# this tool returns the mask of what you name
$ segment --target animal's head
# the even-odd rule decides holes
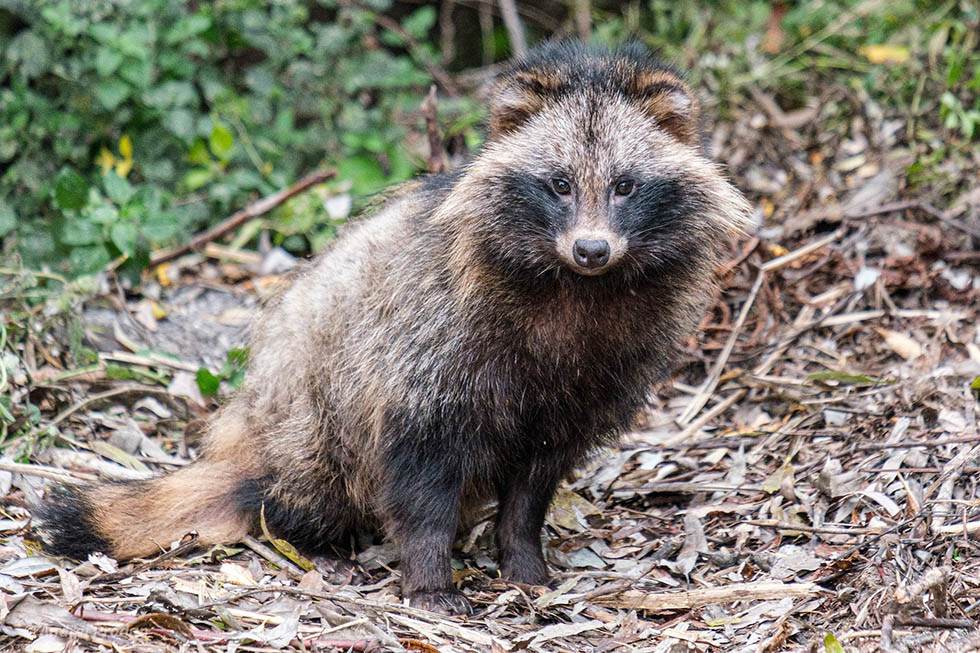
[[[610,53],[567,41],[535,50],[498,79],[490,98],[490,132],[487,145],[471,166],[456,196],[471,204],[455,208],[472,214],[474,197],[482,199],[473,252],[495,267],[514,274],[600,276],[618,271],[627,278],[647,277],[675,266],[714,259],[726,234],[740,228],[750,211],[746,201],[706,156],[701,143],[699,104],[691,89],[674,69],[656,60],[639,44],[631,44]]]

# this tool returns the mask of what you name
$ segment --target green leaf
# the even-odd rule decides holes
[[[244,378],[250,351],[248,348],[232,348],[228,353],[221,370],[221,376],[227,380],[229,386],[233,389],[237,389],[241,384]]]
[[[969,387],[974,397],[978,401],[980,401],[980,376],[977,376],[971,383]]]
[[[209,147],[212,153],[218,158],[222,160],[227,160],[234,144],[234,139],[232,134],[229,130],[216,121],[209,137]]]
[[[119,76],[137,89],[147,89],[151,84],[153,80],[153,65],[151,61],[145,60],[136,60],[130,59],[118,72]]]
[[[14,70],[18,70],[21,75],[28,79],[36,78],[49,69],[51,62],[50,54],[51,49],[45,41],[34,30],[24,29],[18,35],[8,42],[6,49],[6,57],[14,66]]]
[[[403,29],[418,39],[424,39],[429,30],[435,25],[437,14],[435,7],[431,6],[423,6],[414,12],[402,21]]]
[[[119,274],[124,278],[128,280],[133,287],[137,286],[141,283],[143,271],[150,266],[150,248],[146,238],[140,234],[137,234],[128,257],[119,268]]]
[[[111,78],[98,83],[95,87],[95,93],[97,98],[107,110],[113,111],[118,108],[121,103],[129,97],[130,91],[130,87],[124,82],[118,79]]]
[[[209,29],[211,25],[211,18],[205,15],[199,14],[192,14],[192,15],[184,17],[177,21],[166,33],[165,40],[168,45],[176,45]]]
[[[204,396],[213,397],[217,395],[220,384],[220,379],[202,366],[198,371],[196,377],[196,382],[200,391]]]
[[[72,168],[64,167],[58,174],[55,181],[55,199],[60,208],[67,210],[77,210],[81,208],[87,203],[88,185],[84,178]]]
[[[194,116],[192,112],[183,108],[175,108],[167,110],[163,120],[163,124],[166,129],[179,138],[186,141],[193,137],[194,133]]]
[[[117,207],[110,205],[104,204],[91,210],[88,217],[94,223],[105,225],[113,224],[118,219],[119,215],[119,211]]]
[[[207,146],[204,144],[203,140],[197,139],[189,150],[187,156],[188,161],[204,167],[209,166],[212,160],[208,152]]]
[[[135,457],[119,448],[103,440],[94,439],[88,444],[93,451],[103,457],[113,461],[128,468],[143,472],[150,472],[149,468],[141,461]]]
[[[826,633],[824,640],[826,653],[845,653],[844,649],[835,636],[831,633]]]
[[[362,156],[345,159],[337,164],[338,180],[351,180],[354,193],[361,194],[369,194],[379,190],[386,184],[386,179],[379,165],[370,157]]]
[[[77,274],[91,273],[99,270],[109,263],[111,257],[107,249],[102,245],[94,245],[96,246],[78,247],[72,249],[69,255],[69,265],[72,271]]]
[[[9,206],[2,200],[0,200],[0,238],[4,237],[13,230],[16,225],[16,215],[13,208]]]
[[[121,177],[114,171],[110,171],[103,176],[103,183],[108,197],[119,205],[124,205],[131,199],[135,191],[132,185],[125,179]]]
[[[824,371],[810,374],[807,378],[808,381],[813,381],[824,382],[831,381],[846,385],[874,385],[879,380],[863,375],[858,375],[837,371]]]
[[[134,253],[136,241],[138,234],[138,229],[135,224],[128,222],[118,222],[110,228],[110,235],[112,242],[121,253],[132,255]]]
[[[86,216],[68,217],[63,223],[59,235],[59,242],[64,245],[75,247],[100,243],[103,237],[101,227]]]
[[[209,183],[213,179],[213,174],[210,169],[204,168],[195,168],[188,171],[184,176],[183,181],[190,191],[196,190]]]
[[[171,239],[179,233],[181,225],[179,221],[174,216],[167,214],[156,214],[146,218],[142,221],[141,230],[147,239],[153,243],[157,243]]]
[[[96,71],[100,77],[107,77],[113,74],[119,67],[123,60],[123,55],[111,48],[107,47],[101,47],[96,54],[95,65]]]

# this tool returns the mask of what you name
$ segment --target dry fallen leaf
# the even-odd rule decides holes
[[[256,582],[247,569],[239,565],[231,563],[223,563],[220,568],[220,572],[224,577],[225,581],[236,585],[251,586],[256,584]]]
[[[913,360],[922,355],[923,349],[921,345],[909,336],[901,333],[879,328],[875,330],[884,338],[887,345],[894,351],[907,360]]]
[[[859,48],[859,53],[867,58],[871,63],[880,64],[892,64],[903,63],[909,59],[909,49],[904,46],[899,46],[883,44],[870,45]]]
[[[559,488],[555,495],[549,514],[549,521],[568,530],[575,532],[581,532],[588,528],[587,518],[591,515],[601,515],[600,511],[592,504],[573,491],[563,488]]]

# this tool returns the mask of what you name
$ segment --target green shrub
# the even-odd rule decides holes
[[[369,11],[289,0],[230,0],[196,3],[162,0],[120,3],[107,0],[0,0],[0,213],[0,232],[7,254],[16,249],[29,267],[46,265],[73,274],[90,272],[125,254],[124,270],[137,274],[148,261],[149,248],[171,244],[247,203],[250,199],[288,185],[313,168],[334,164],[358,193],[370,193],[391,182],[410,178],[422,162],[404,148],[406,129],[416,127],[405,115],[415,110],[431,79],[395,34],[378,31]],[[305,248],[311,239],[329,237],[333,227],[318,202],[307,202],[303,239],[287,241]],[[404,18],[403,28],[422,37],[435,20],[435,11],[425,7]],[[295,230],[270,219],[280,242]]]

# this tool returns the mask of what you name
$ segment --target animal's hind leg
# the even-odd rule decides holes
[[[309,555],[337,556],[335,546],[348,546],[349,537],[358,522],[358,516],[344,496],[330,495],[327,490],[320,488],[315,492],[301,491],[282,481],[272,482],[268,479],[252,479],[241,484],[236,494],[240,508],[252,517],[252,533],[260,533],[262,518],[272,535],[287,541],[303,553]]]

